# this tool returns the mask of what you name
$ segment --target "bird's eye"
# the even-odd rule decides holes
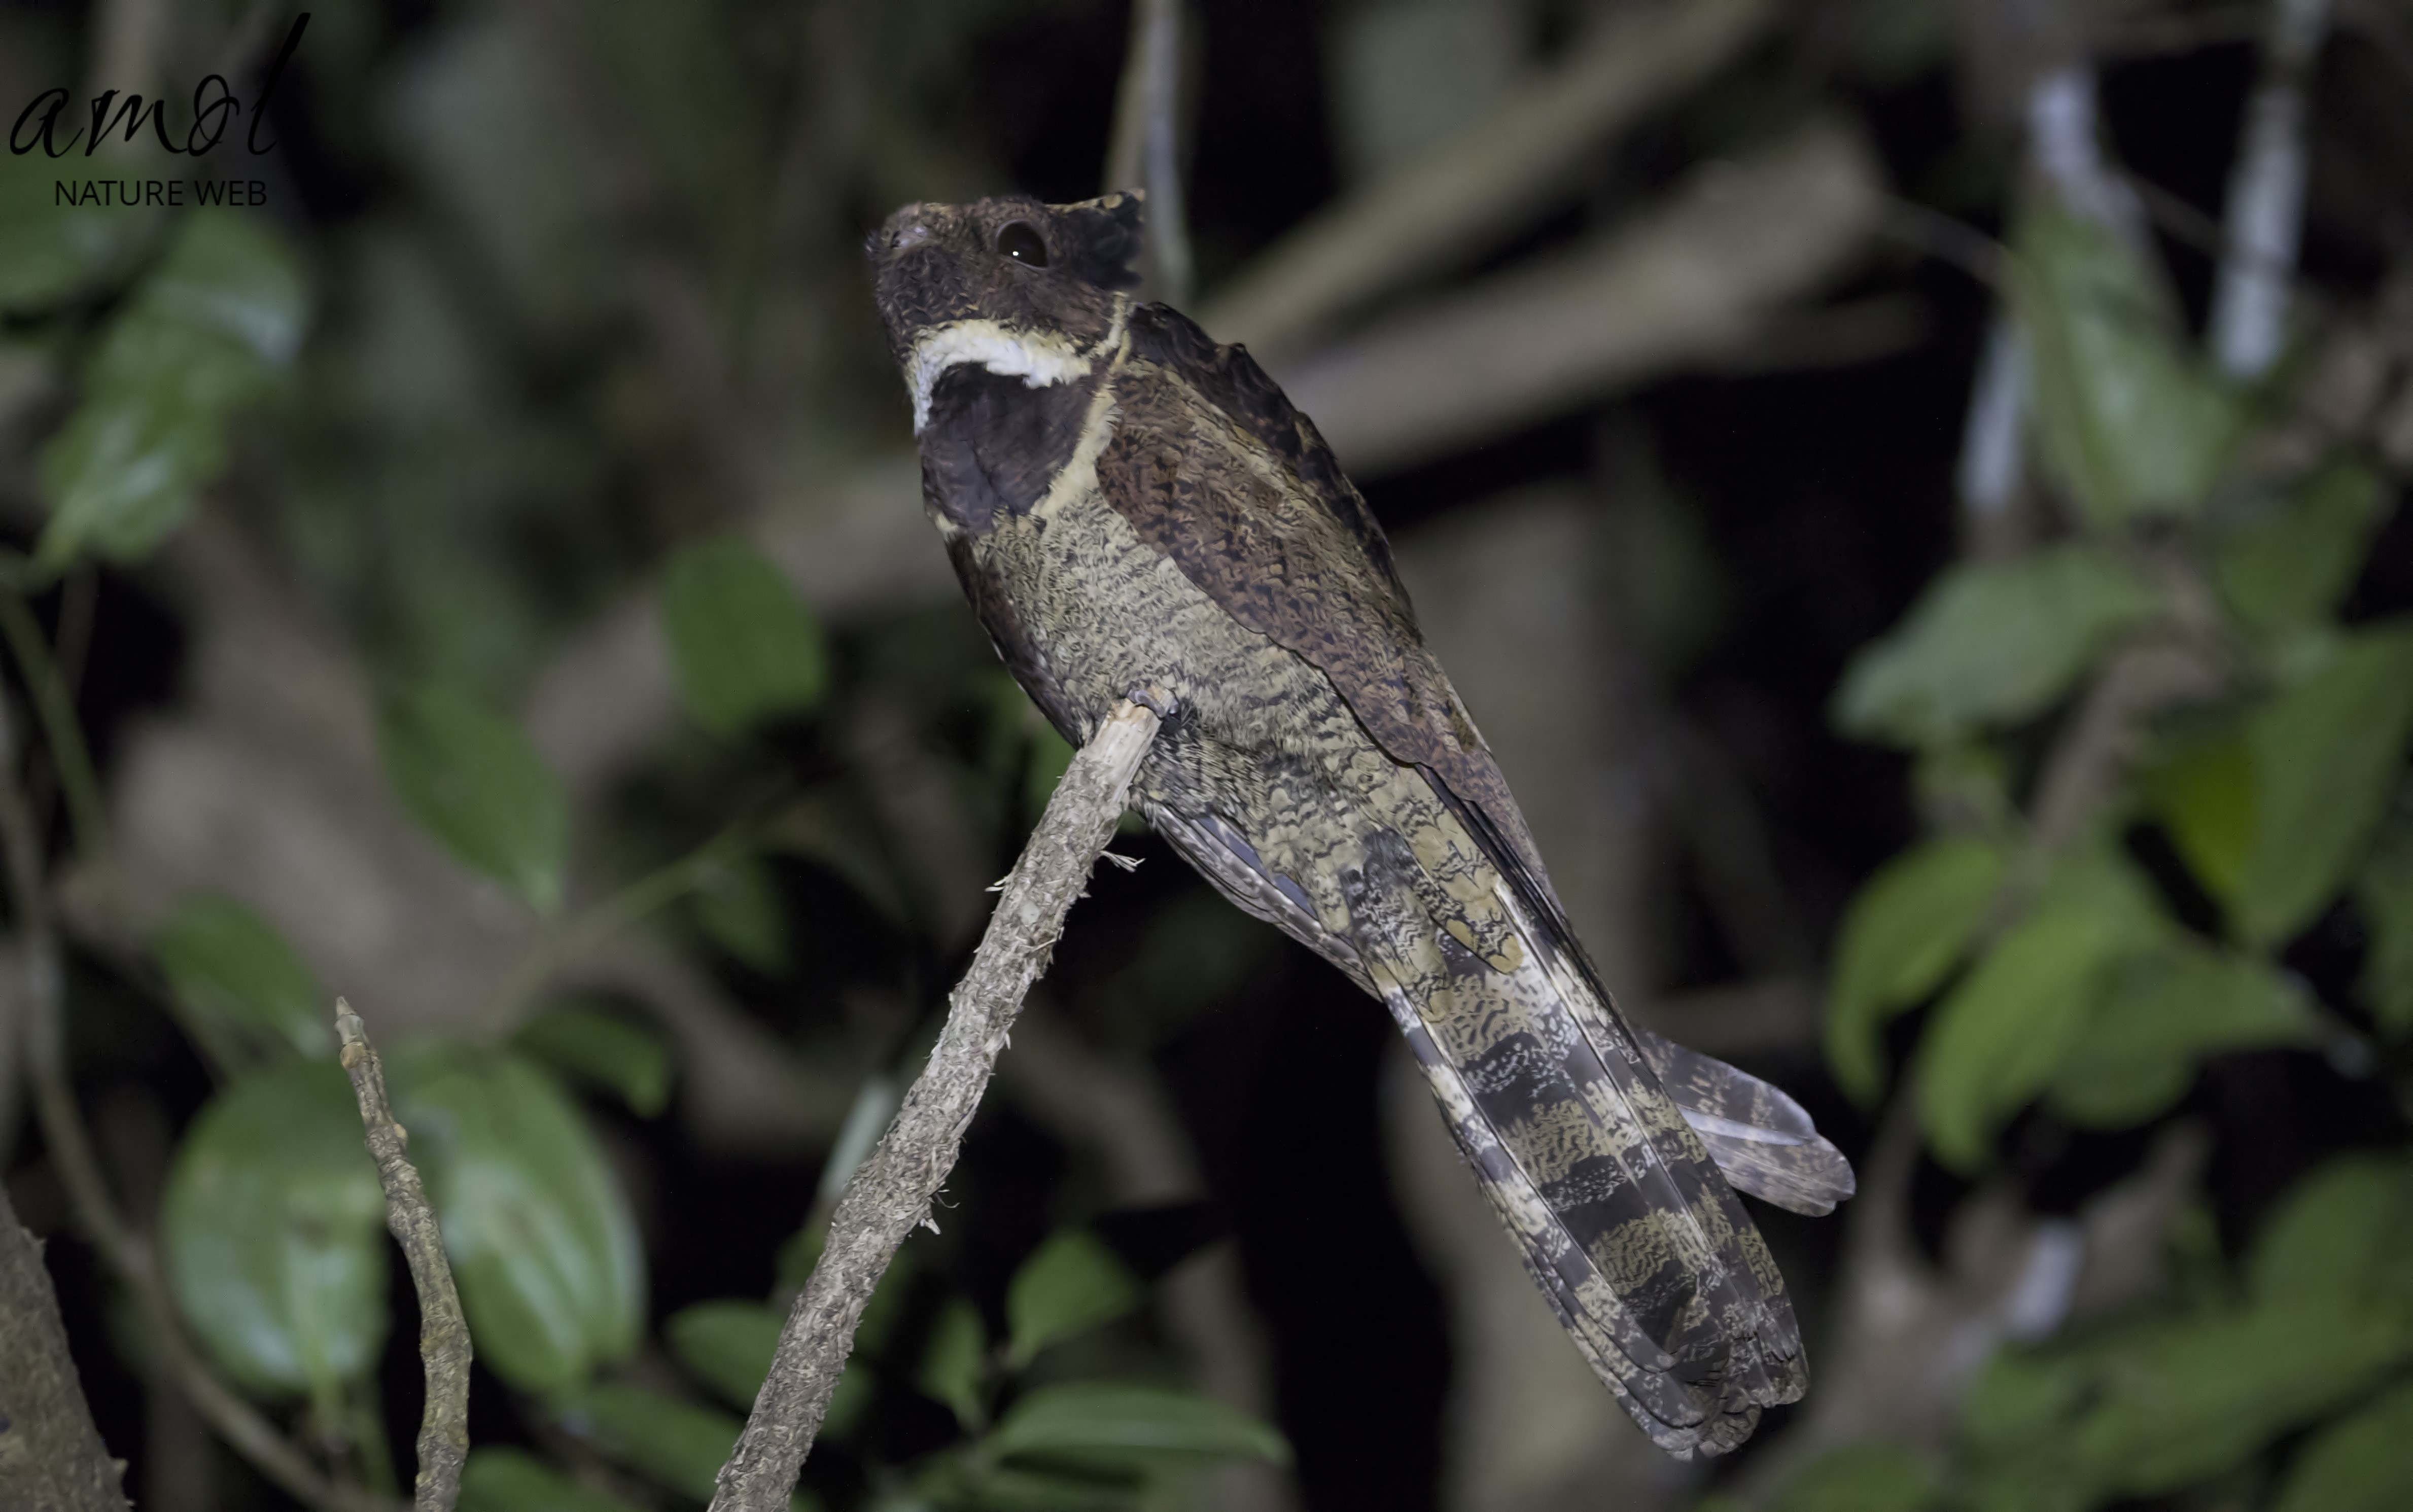
[[[1044,268],[1049,263],[1045,243],[1033,226],[1024,220],[1007,223],[997,234],[996,244],[998,251],[1018,261],[1033,267]]]

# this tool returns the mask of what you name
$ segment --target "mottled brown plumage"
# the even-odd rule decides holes
[[[926,506],[972,602],[1013,674],[1070,740],[1084,741],[1117,701],[1140,689],[1165,700],[1167,719],[1132,790],[1153,826],[1236,904],[1303,941],[1385,1004],[1407,1038],[1462,1149],[1577,1346],[1658,1445],[1680,1455],[1727,1450],[1748,1436],[1763,1406],[1797,1399],[1804,1386],[1800,1342],[1782,1280],[1727,1181],[1804,1211],[1825,1211],[1850,1190],[1850,1170],[1793,1102],[1766,1083],[1627,1026],[1576,941],[1515,801],[1441,666],[1424,645],[1380,528],[1316,432],[1239,347],[1219,347],[1177,311],[1132,301],[1128,265],[1140,233],[1136,196],[1061,207],[1014,198],[901,210],[871,242],[877,299],[913,399]]]

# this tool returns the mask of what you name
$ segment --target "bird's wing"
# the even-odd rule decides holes
[[[1381,528],[1318,432],[1241,346],[1218,346],[1186,317],[1162,304],[1135,308],[1129,321],[1131,349],[1116,386],[1118,406],[1178,405],[1192,412],[1156,417],[1161,423],[1120,424],[1098,465],[1109,498],[1138,532],[1237,620],[1298,655],[1328,676],[1373,739],[1397,762],[1428,769],[1459,798],[1476,808],[1556,912],[1545,868],[1506,783],[1438,661],[1426,647]]]
[[[1213,816],[1150,815],[1239,906],[1308,941],[1393,1007],[1475,1168],[1571,1332],[1656,1441],[1674,1451],[1727,1449],[1747,1434],[1760,1406],[1799,1395],[1799,1339],[1783,1286],[1754,1227],[1654,1070],[1680,1065],[1720,1145],[1756,1149],[1795,1135],[1789,1123],[1756,1141],[1731,1117],[1747,1104],[1717,1062],[1653,1056],[1622,1019],[1576,941],[1505,782],[1418,630],[1379,528],[1315,432],[1239,348],[1219,348],[1177,313],[1148,305],[1134,313],[1113,398],[1122,419],[1096,464],[1101,493],[1135,531],[1229,615],[1324,673],[1376,745],[1416,783],[1367,823],[1368,860],[1349,880],[1348,928],[1338,935]],[[1470,895],[1462,858],[1477,852],[1499,888]],[[1531,954],[1490,949],[1513,933]],[[1742,1161],[1745,1183],[1761,1186],[1758,1162]]]
[[[1470,829],[1534,912],[1556,947],[1580,964],[1610,1021],[1595,1032],[1638,1045],[1727,1178],[1739,1188],[1797,1212],[1824,1213],[1854,1191],[1850,1167],[1790,1096],[1755,1076],[1625,1024],[1575,934],[1513,795],[1437,659],[1425,647],[1384,532],[1315,428],[1240,345],[1220,346],[1177,310],[1151,304],[1132,312],[1130,362],[1176,378],[1155,402],[1177,396],[1204,406],[1187,423],[1132,427],[1116,464],[1168,473],[1180,507],[1151,509],[1130,488],[1106,489],[1132,525],[1234,616],[1324,670],[1371,736],[1398,763],[1421,767],[1462,808]],[[1307,913],[1287,921],[1279,903],[1262,899],[1248,907],[1332,957],[1332,942]],[[1221,842],[1199,836],[1186,848],[1202,869],[1233,866]],[[1220,431],[1238,445],[1191,445],[1166,455],[1167,440]]]

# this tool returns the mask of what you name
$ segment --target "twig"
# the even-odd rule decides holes
[[[215,1375],[186,1338],[146,1238],[125,1220],[112,1198],[77,1107],[64,1051],[64,973],[42,867],[39,838],[14,771],[14,739],[4,704],[0,705],[0,841],[8,897],[20,939],[28,1072],[37,1122],[81,1226],[139,1305],[144,1339],[213,1430],[266,1476],[299,1501],[327,1512],[399,1512],[394,1503],[331,1481],[268,1421]],[[22,612],[23,603],[13,593],[0,592],[0,627],[10,606]]]
[[[421,1318],[420,1350],[425,1377],[425,1401],[417,1446],[414,1512],[452,1512],[459,1494],[461,1474],[468,1448],[467,1406],[473,1344],[446,1256],[443,1237],[419,1175],[405,1150],[407,1135],[389,1107],[380,1061],[359,1015],[339,997],[334,1009],[340,1060],[353,1083],[369,1148],[387,1198],[389,1228],[405,1253],[419,1300]]]
[[[2025,441],[2032,401],[2033,360],[2027,338],[2006,302],[1996,308],[1972,393],[1955,482],[1969,554],[1979,558],[2013,556],[2026,544]],[[2089,63],[2065,61],[2030,80],[2024,102],[2029,164],[2069,212],[2109,226],[2134,245],[2143,240],[2142,210],[2135,189],[2106,162],[2096,134],[2096,74]]]
[[[2234,4],[2173,14],[2153,15],[2099,22],[2086,29],[2085,40],[2091,53],[2100,58],[2121,60],[2178,54],[2252,38],[2261,28],[2262,5]]]
[[[2031,355],[2028,341],[2006,304],[1995,311],[1972,393],[1956,475],[1956,489],[1976,556],[2007,555],[2024,471],[2024,440],[2030,399]]]
[[[38,1241],[20,1225],[4,1188],[0,1188],[0,1505],[69,1512],[125,1512],[128,1505],[122,1487],[123,1462],[112,1460],[99,1436],[81,1391]]]
[[[487,997],[480,1017],[491,1026],[511,1023],[539,990],[582,955],[707,882],[717,871],[746,853],[755,844],[758,823],[749,816],[727,826],[702,844],[548,928],[527,950]]]
[[[1864,143],[1849,129],[1815,122],[1751,158],[1698,171],[1655,210],[1566,252],[1532,259],[1426,307],[1399,315],[1295,364],[1275,364],[1275,374],[1303,412],[1310,414],[1352,475],[1361,478],[1484,440],[1619,386],[1747,343],[1770,310],[1836,274],[1880,224],[1887,210],[1880,171]]]
[[[1024,996],[1044,969],[1071,908],[1125,807],[1130,783],[1160,724],[1157,712],[1128,700],[1112,713],[1073,761],[1011,874],[970,969],[953,995],[946,1027],[887,1133],[851,1178],[836,1208],[822,1256],[790,1313],[746,1430],[720,1473],[711,1512],[780,1512],[826,1412],[865,1305],[898,1247],[928,1212],[953,1164]]]
[[[1103,185],[1106,191],[1142,187],[1146,196],[1143,292],[1146,297],[1180,306],[1189,304],[1193,269],[1186,218],[1179,137],[1182,73],[1181,46],[1186,19],[1183,0],[1134,0],[1131,40]]]
[[[107,851],[106,809],[97,778],[76,717],[74,699],[23,597],[12,587],[0,590],[0,638],[5,638],[31,695],[52,765],[66,797],[78,853],[89,867],[103,867]]]
[[[1261,357],[1307,349],[1322,329],[1342,315],[1516,234],[1592,158],[1598,141],[1636,117],[1680,96],[1733,56],[1774,20],[1779,8],[1762,0],[1693,0],[1678,7],[1621,7],[1558,67],[1533,82],[1483,128],[1437,156],[1390,174],[1308,223],[1221,290],[1201,318],[1218,340],[1247,342]]]
[[[2178,639],[2147,641],[2122,648],[2110,657],[2053,748],[2037,780],[2033,808],[2033,833],[2039,857],[2062,851],[2080,840],[2110,808],[2155,716],[2183,702],[2210,700],[2224,685],[2223,670],[2201,642]]]
[[[102,0],[94,23],[95,41],[87,96],[113,89],[126,96],[153,91],[160,67],[160,56],[170,22],[170,8],[165,0]]]
[[[2110,228],[2135,248],[2149,245],[2143,210],[2131,188],[2106,159],[2098,135],[2098,77],[2091,64],[2071,62],[2048,69],[2032,82],[2025,103],[2031,163],[2068,213]]]

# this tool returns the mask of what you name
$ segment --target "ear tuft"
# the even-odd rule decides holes
[[[1100,288],[1118,289],[1134,287],[1140,279],[1133,266],[1142,248],[1144,191],[1134,189],[1111,193],[1093,200],[1052,207],[1064,231],[1064,265],[1078,276]]]

